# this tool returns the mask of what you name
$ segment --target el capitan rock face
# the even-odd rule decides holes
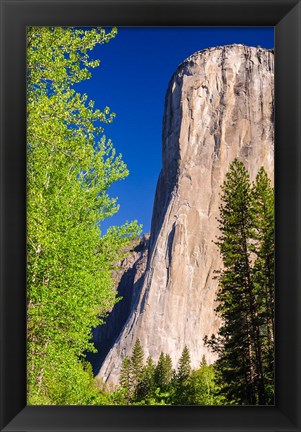
[[[151,236],[149,241],[148,260],[143,280],[123,328],[104,361],[98,375],[108,382],[117,383],[122,359],[131,353],[135,340],[139,338],[146,356],[150,355],[157,361],[161,351],[170,354],[175,367],[185,345],[189,347],[193,368],[198,366],[203,354],[210,363],[216,358],[203,344],[203,338],[217,331],[220,323],[214,311],[217,282],[214,278],[214,271],[221,267],[221,261],[215,241],[218,235],[218,213],[220,187],[231,162],[236,158],[244,162],[253,181],[261,165],[265,167],[272,180],[274,169],[274,56],[272,51],[240,45],[230,45],[207,49],[193,54],[178,67],[170,82],[166,96],[163,126],[163,139],[162,170],[158,181],[153,212]]]
[[[117,288],[117,297],[122,298],[122,300],[115,304],[104,325],[99,326],[93,330],[93,342],[99,353],[87,353],[86,358],[92,365],[94,373],[97,373],[106,356],[118,337],[131,312],[135,307],[139,298],[144,278],[146,268],[149,243],[149,235],[145,234],[142,238],[132,241],[127,251],[127,256],[120,262],[116,264],[116,271],[114,277]]]

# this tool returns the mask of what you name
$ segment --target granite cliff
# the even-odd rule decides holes
[[[96,354],[88,353],[86,358],[91,362],[94,373],[97,373],[105,358],[111,348],[114,344],[129,316],[132,310],[134,309],[139,297],[144,278],[146,268],[149,242],[149,235],[145,234],[142,238],[137,239],[133,241],[125,252],[126,258],[116,264],[116,270],[114,274],[114,278],[117,292],[117,296],[120,300],[114,307],[106,320],[106,324],[93,329],[93,338],[94,344],[98,351]]]
[[[204,353],[210,363],[216,358],[203,344],[203,337],[216,332],[220,323],[214,311],[217,282],[214,278],[214,271],[220,269],[221,261],[215,242],[218,232],[218,212],[220,187],[231,162],[236,158],[244,162],[253,181],[259,168],[263,165],[272,179],[274,167],[274,57],[272,50],[235,45],[207,49],[193,54],[180,65],[172,77],[166,94],[162,140],[162,168],[158,181],[153,211],[151,235],[137,256],[133,256],[131,281],[127,280],[127,290],[133,290],[124,307],[120,304],[100,334],[114,333],[106,347],[106,358],[101,358],[98,376],[111,383],[116,383],[123,358],[131,353],[135,340],[139,338],[146,356],[151,355],[156,361],[161,351],[169,353],[175,367],[185,344],[189,347],[193,367],[197,367]],[[135,274],[142,256],[144,264],[139,274]]]

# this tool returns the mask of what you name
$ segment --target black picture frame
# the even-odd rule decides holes
[[[301,315],[300,286],[300,72],[301,45],[300,40],[300,0],[179,0],[173,1],[161,0],[112,0],[108,1],[94,0],[79,1],[73,0],[56,1],[28,0],[1,0],[1,245],[1,368],[0,372],[1,430],[6,432],[21,431],[166,431],[276,431],[295,432],[301,430],[300,365],[300,319]],[[26,406],[26,156],[26,105],[25,101],[26,61],[26,27],[32,25],[111,26],[275,26],[275,80],[276,100],[275,123],[276,266],[276,406],[258,407],[163,407],[94,407],[56,406],[50,407]]]

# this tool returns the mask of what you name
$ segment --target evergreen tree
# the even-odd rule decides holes
[[[174,376],[174,372],[173,367],[172,360],[169,354],[165,354],[165,360],[164,358],[165,368],[165,374],[166,378],[165,379],[167,388],[169,386],[170,386]]]
[[[158,388],[162,389],[162,388],[165,383],[165,369],[164,365],[165,361],[165,357],[163,352],[161,352],[155,369],[155,386]]]
[[[222,319],[222,324],[217,337],[212,339],[208,344],[220,355],[216,365],[222,379],[224,393],[230,403],[247,404],[266,404],[266,391],[264,383],[263,354],[260,332],[261,322],[259,318],[260,304],[254,283],[251,263],[254,258],[255,219],[256,218],[252,204],[253,201],[249,176],[243,164],[236,159],[231,165],[222,189],[219,226],[221,233],[217,243],[223,260],[224,267],[219,274],[219,290],[217,296],[218,306],[216,310]]]
[[[122,362],[119,378],[119,383],[122,388],[124,391],[126,401],[129,403],[131,402],[133,394],[133,386],[132,375],[131,360],[129,357],[125,357]]]
[[[185,345],[178,363],[178,367],[174,374],[174,378],[172,384],[172,395],[173,403],[177,405],[185,405],[187,401],[187,389],[188,383],[187,383],[190,373],[191,373],[190,354],[187,346]]]
[[[132,381],[134,389],[135,397],[137,396],[138,391],[138,387],[141,381],[144,364],[144,353],[139,339],[137,339],[134,346],[132,355],[131,359],[131,363]]]
[[[180,358],[176,375],[177,383],[181,383],[187,379],[191,371],[191,363],[189,350],[187,346],[185,345]]]
[[[207,366],[207,363],[205,355],[203,355],[200,363],[200,367]]]
[[[264,168],[260,168],[255,184],[252,190],[253,206],[255,217],[255,240],[254,251],[256,255],[253,271],[254,288],[258,301],[258,319],[260,327],[260,333],[263,355],[263,361],[264,377],[267,396],[267,403],[274,404],[274,305],[275,301],[274,284],[274,192],[270,181]]]
[[[153,397],[154,397],[155,387],[155,365],[153,359],[149,356],[147,359],[146,366],[143,368],[141,380],[139,385],[138,386],[137,394],[137,398],[139,401],[144,400],[148,400]]]
[[[160,390],[163,392],[168,391],[170,383],[171,383],[173,376],[173,369],[171,357],[167,354],[165,356],[163,352],[161,352],[155,371],[155,383],[156,387],[161,389]]]

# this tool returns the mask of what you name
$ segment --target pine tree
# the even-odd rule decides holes
[[[191,363],[189,350],[187,346],[185,345],[184,350],[183,348],[182,354],[179,360],[179,363],[176,375],[178,383],[180,383],[184,381],[189,375],[191,371]]]
[[[125,398],[128,404],[132,401],[133,392],[132,374],[131,369],[131,360],[129,357],[125,357],[122,362],[119,378],[119,383],[125,393]]]
[[[185,345],[178,363],[178,367],[174,374],[174,378],[172,384],[172,395],[174,404],[179,405],[186,405],[189,391],[188,390],[188,382],[191,371],[191,365],[190,354],[187,346]]]
[[[219,224],[221,235],[217,242],[223,261],[224,267],[219,274],[219,290],[217,296],[218,306],[216,310],[222,319],[223,323],[216,338],[211,340],[209,344],[220,355],[217,364],[217,368],[221,373],[223,384],[223,390],[230,403],[247,404],[266,404],[266,393],[264,384],[262,342],[260,338],[260,321],[258,317],[259,307],[258,297],[254,285],[252,268],[251,263],[253,258],[255,231],[255,216],[252,206],[252,196],[249,176],[243,164],[236,159],[231,165],[222,189]]]
[[[172,381],[174,374],[173,366],[171,357],[169,354],[165,354],[165,358],[164,361],[165,365],[166,385],[168,387]]]
[[[254,288],[258,301],[258,321],[260,328],[260,333],[263,355],[263,364],[265,385],[267,394],[267,403],[274,404],[274,305],[275,301],[274,284],[274,192],[270,181],[264,168],[260,168],[255,184],[252,190],[253,206],[255,217],[255,242],[254,251],[256,255],[253,271]]]
[[[142,377],[142,373],[144,365],[144,353],[139,339],[137,339],[134,346],[133,351],[131,358],[131,363],[132,381],[134,389],[135,396],[137,396],[138,388],[138,386],[141,381]]]
[[[227,395],[230,400],[237,399],[241,403],[256,404],[255,361],[254,353],[255,337],[255,331],[251,322],[253,311],[249,314],[253,306],[250,260],[250,248],[249,239],[253,237],[253,222],[250,210],[251,197],[249,176],[243,164],[235,160],[231,165],[223,187],[222,205],[220,207],[220,230],[222,234],[218,243],[224,264],[224,269],[219,276],[220,288],[217,298],[220,303],[217,310],[224,322],[219,334],[223,340],[224,352],[218,363],[221,367]],[[243,360],[240,367],[236,367],[238,358]]]
[[[156,387],[162,389],[165,383],[165,370],[164,363],[165,357],[163,352],[161,352],[159,357],[158,362],[155,369],[155,383]]]
[[[155,386],[155,365],[153,360],[149,355],[146,362],[146,366],[143,368],[141,380],[139,386],[138,384],[137,396],[137,400],[141,401],[142,400],[147,400],[153,397],[154,396]]]
[[[161,389],[160,390],[163,392],[168,391],[169,385],[171,383],[173,376],[173,368],[172,361],[170,355],[166,354],[165,356],[163,352],[161,352],[155,371],[155,383],[156,387]]]
[[[203,355],[200,363],[200,367],[205,366],[207,366],[207,363],[205,355]]]

